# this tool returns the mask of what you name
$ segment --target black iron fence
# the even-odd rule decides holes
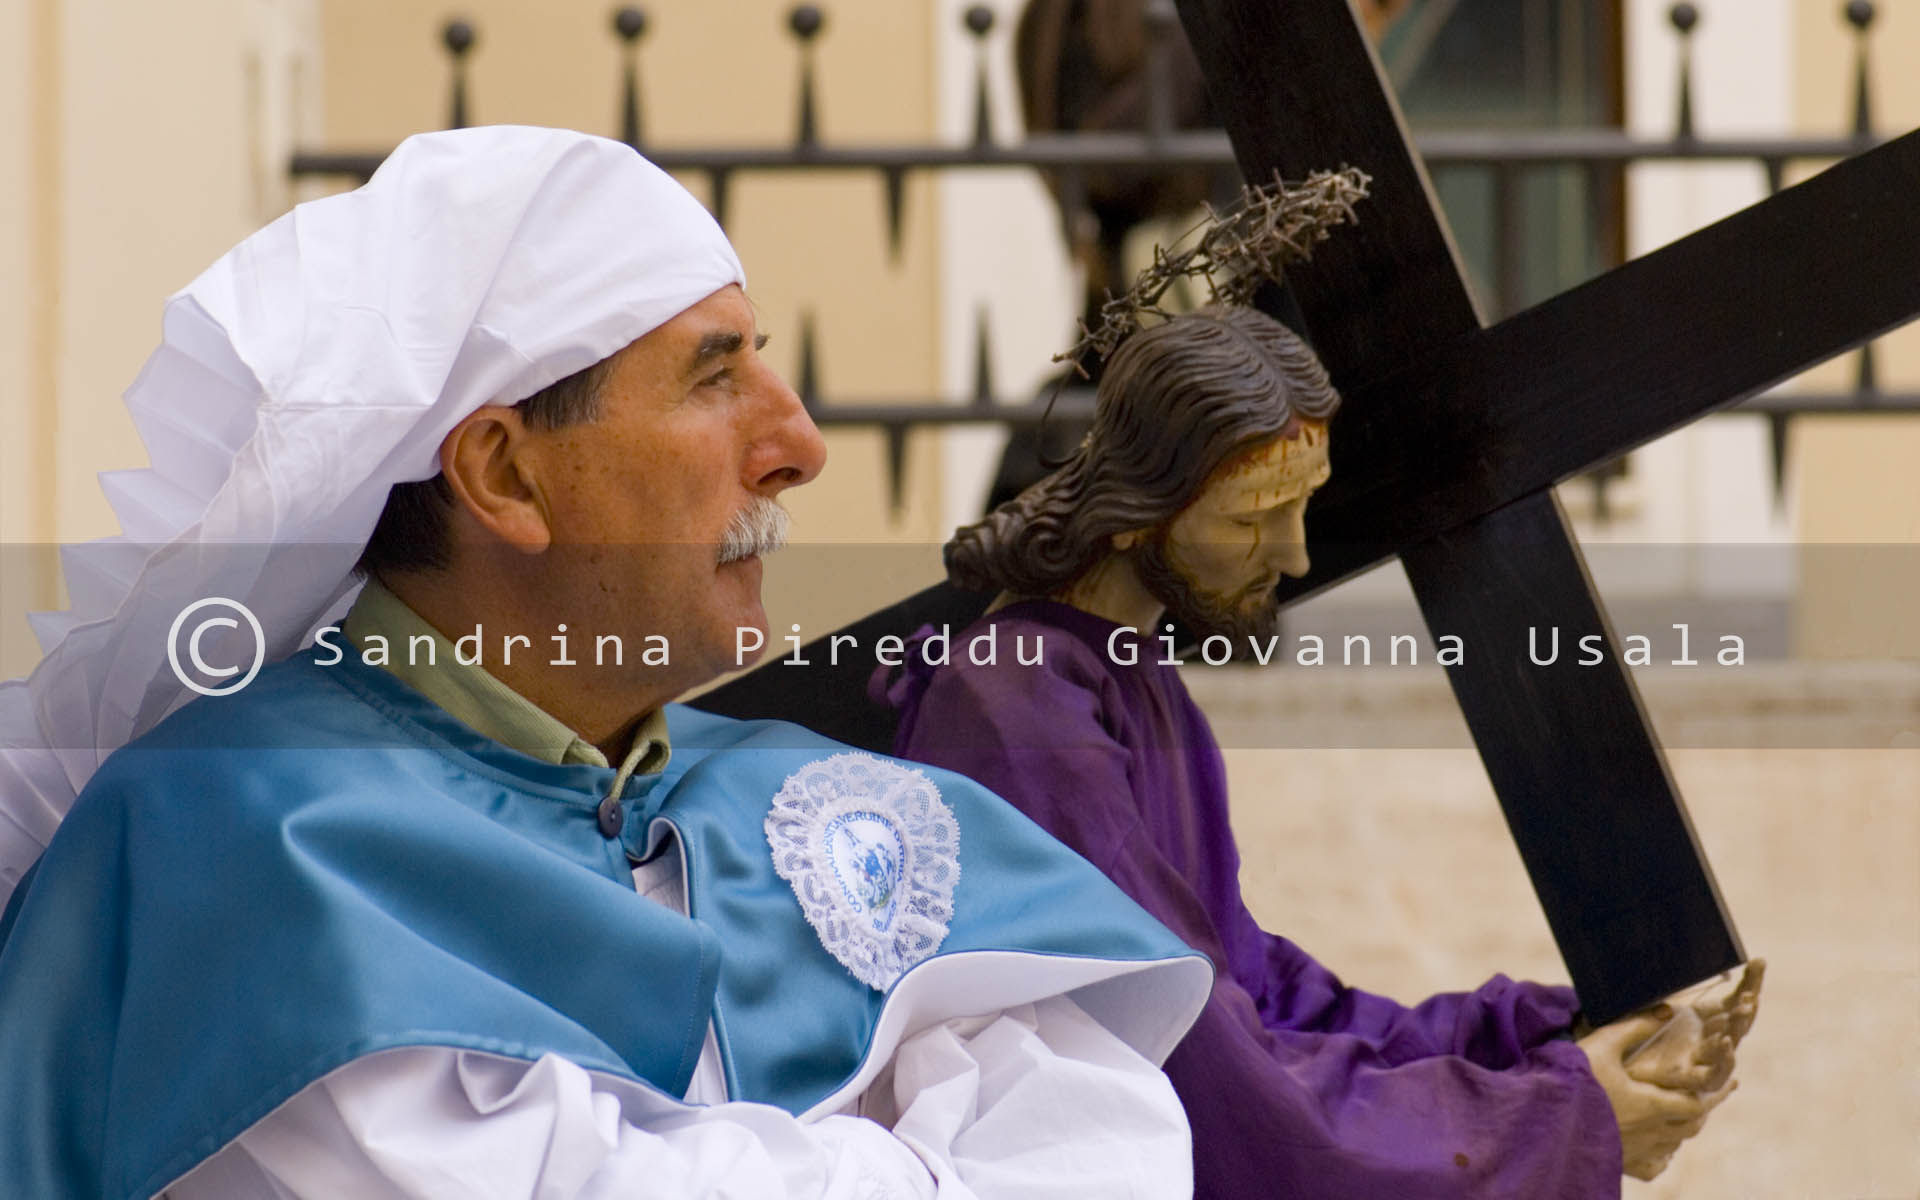
[[[801,62],[792,142],[747,148],[652,146],[645,140],[640,54],[649,28],[645,10],[628,5],[612,14],[622,76],[619,136],[668,171],[706,175],[711,209],[726,224],[731,183],[740,173],[829,172],[872,174],[884,191],[887,243],[898,256],[910,174],[951,168],[1048,171],[1063,209],[1072,210],[1090,172],[1106,169],[1233,169],[1234,157],[1224,131],[1175,129],[1167,92],[1175,16],[1171,0],[1148,4],[1147,93],[1142,126],[1131,132],[1041,133],[1003,139],[993,127],[986,63],[996,23],[992,9],[976,4],[961,17],[976,55],[971,137],[957,143],[827,144],[819,138],[813,56],[828,21],[819,6],[802,4],[786,20]],[[1747,162],[1761,169],[1769,195],[1782,187],[1790,167],[1840,160],[1879,144],[1871,109],[1868,47],[1877,15],[1871,0],[1849,0],[1837,14],[1852,28],[1851,129],[1832,135],[1728,138],[1702,134],[1694,122],[1691,39],[1702,13],[1694,3],[1673,4],[1668,17],[1680,45],[1678,98],[1672,135],[1656,139],[1608,128],[1427,132],[1414,139],[1429,169],[1476,169],[1492,176],[1492,306],[1505,315],[1521,307],[1528,231],[1523,192],[1532,171],[1573,168],[1586,172],[1594,193],[1617,185],[1627,167],[1645,162]],[[900,500],[907,433],[914,428],[986,424],[1033,428],[1042,421],[1047,405],[998,395],[991,376],[992,348],[984,319],[976,325],[974,382],[966,398],[866,398],[855,404],[829,399],[818,378],[812,320],[803,311],[797,390],[820,425],[877,427],[885,434],[891,496]],[[1775,497],[1782,489],[1789,425],[1796,416],[1920,412],[1920,393],[1882,391],[1873,344],[1859,351],[1853,389],[1839,392],[1777,392],[1750,398],[1726,412],[1761,415],[1770,423]],[[299,149],[290,158],[291,176],[368,178],[386,153]],[[450,126],[468,123],[466,60],[479,38],[473,24],[456,18],[444,25],[442,43],[451,66]],[[1091,391],[1069,388],[1052,407],[1053,419],[1080,420],[1091,412]],[[1591,475],[1598,513],[1605,516],[1607,472]]]

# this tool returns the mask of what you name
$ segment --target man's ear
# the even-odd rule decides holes
[[[547,506],[531,464],[530,435],[518,411],[506,406],[483,406],[457,424],[440,444],[441,471],[459,506],[472,520],[502,542],[528,555],[544,552],[553,541]]]
[[[1126,531],[1112,535],[1111,544],[1114,551],[1123,553],[1133,549],[1144,541],[1150,530],[1144,528]]]

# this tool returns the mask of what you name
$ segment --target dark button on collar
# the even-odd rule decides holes
[[[610,794],[599,803],[597,811],[597,822],[600,831],[605,838],[615,838],[620,835],[624,822],[620,797],[614,794]]]

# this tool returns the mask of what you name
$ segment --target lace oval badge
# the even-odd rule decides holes
[[[911,966],[933,955],[948,932],[954,889],[959,876],[957,824],[933,782],[919,770],[865,753],[846,752],[810,763],[786,779],[766,818],[765,830],[777,872],[791,885],[805,915],[829,953],[866,985],[883,992]]]

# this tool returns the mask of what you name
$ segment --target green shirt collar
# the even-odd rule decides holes
[[[611,765],[599,749],[474,662],[463,662],[454,645],[376,579],[370,578],[342,624],[342,631],[362,653],[363,661],[372,651],[373,661],[474,731],[508,747],[551,764]],[[656,708],[643,719],[617,775],[616,792],[632,774],[648,774],[664,770],[671,752],[663,710]]]

